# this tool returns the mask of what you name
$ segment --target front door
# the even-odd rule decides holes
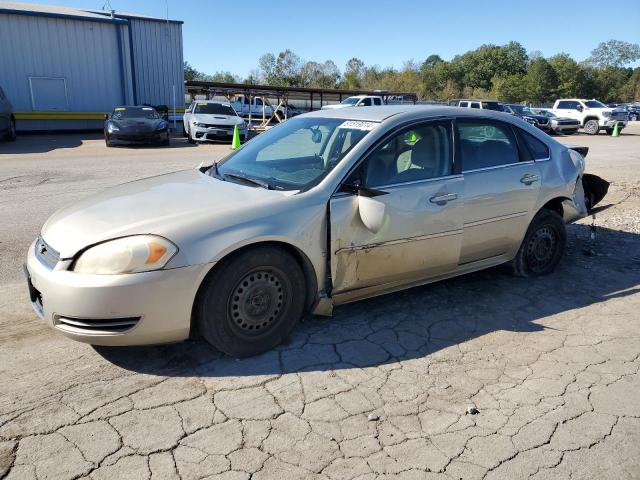
[[[339,303],[341,294],[348,296],[360,289],[374,289],[386,286],[391,288],[450,272],[457,267],[462,235],[463,177],[454,173],[451,122],[447,120],[423,123],[403,129],[374,150],[345,182],[346,185],[361,184],[360,193],[349,192],[349,187],[343,187],[330,201],[332,295]],[[370,195],[384,210],[380,228],[373,232],[365,226],[359,211],[359,195]]]
[[[460,265],[478,261],[510,256],[519,245],[525,233],[539,194],[540,184],[540,174],[539,167],[530,156],[524,156],[524,145],[519,147],[515,132],[509,124],[490,120],[465,119],[457,121],[459,152],[465,185],[465,205],[463,217],[463,233],[460,257]]]

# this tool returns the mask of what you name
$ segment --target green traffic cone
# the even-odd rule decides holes
[[[614,126],[614,128],[611,136],[614,137],[618,137],[620,135],[619,130],[618,123],[616,122]]]
[[[240,144],[240,139],[238,125],[235,125],[234,127],[232,143],[231,147],[232,149],[236,149],[240,148],[241,142]]]

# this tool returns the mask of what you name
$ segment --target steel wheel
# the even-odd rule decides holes
[[[261,353],[281,343],[289,334],[304,312],[307,295],[305,278],[301,266],[293,256],[279,247],[266,245],[253,247],[221,261],[206,278],[198,293],[194,308],[195,321],[202,336],[210,343],[223,352],[236,357],[244,357]]]
[[[546,275],[552,272],[561,260],[566,244],[566,228],[562,217],[558,212],[547,209],[541,209],[534,217],[531,222],[520,247],[512,263],[516,275],[525,277]]]
[[[557,232],[548,226],[544,226],[534,232],[530,238],[526,248],[525,258],[528,266],[533,273],[541,273],[545,271],[554,256],[558,241]]]
[[[233,320],[234,329],[238,330],[239,334],[245,336],[255,336],[260,335],[272,328],[278,322],[284,303],[288,300],[283,289],[283,282],[282,273],[278,271],[261,269],[247,274],[236,286],[229,300],[229,315]]]
[[[598,133],[599,129],[599,125],[597,120],[590,120],[585,123],[584,128],[585,133],[589,134],[590,135],[595,135]]]

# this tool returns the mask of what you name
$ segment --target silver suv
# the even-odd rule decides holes
[[[16,128],[15,119],[12,106],[1,87],[0,88],[0,139],[3,138],[10,141],[15,141],[16,137]]]

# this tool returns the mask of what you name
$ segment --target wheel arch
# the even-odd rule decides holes
[[[202,279],[197,289],[192,306],[191,325],[190,331],[193,336],[194,330],[194,316],[193,312],[198,301],[204,285],[212,275],[220,269],[223,264],[238,256],[243,254],[250,250],[268,246],[278,248],[286,252],[296,260],[302,269],[305,280],[305,313],[312,311],[316,298],[316,294],[318,290],[317,279],[315,267],[305,252],[295,245],[279,240],[260,240],[247,244],[241,245],[227,252],[217,261],[213,265]]]
[[[582,123],[583,127],[587,122],[591,120],[596,120],[599,124],[599,119],[597,116],[591,115],[590,116],[586,116],[583,120]]]

